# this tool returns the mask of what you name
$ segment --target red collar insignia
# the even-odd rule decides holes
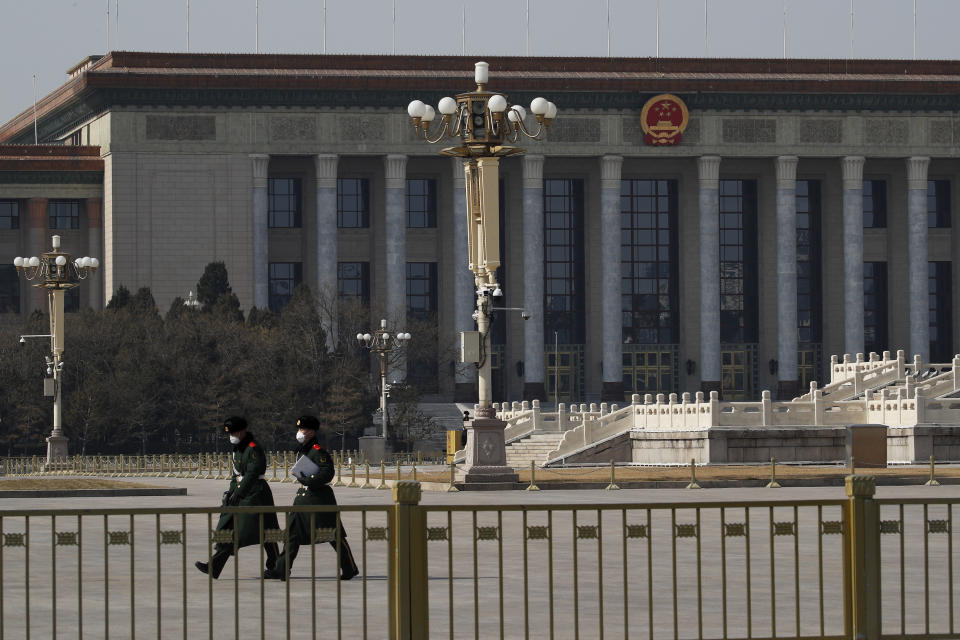
[[[255,442],[251,441],[248,445],[250,447],[254,447],[256,446]]]
[[[313,447],[314,450],[320,450],[321,447],[317,444],[314,444]]]

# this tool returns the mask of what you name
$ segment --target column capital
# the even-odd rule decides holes
[[[717,189],[719,186],[719,171],[721,160],[720,156],[709,155],[707,156],[702,156],[698,158],[698,175],[701,188],[708,188]]]
[[[841,159],[842,177],[844,189],[863,189],[863,170],[865,159],[863,156],[846,156]]]
[[[928,173],[930,158],[914,156],[906,159],[907,169],[908,190],[921,190],[926,191],[927,187]]]
[[[270,156],[267,154],[248,154],[252,162],[253,176],[253,184],[254,188],[267,188],[267,183],[268,167]]]
[[[405,188],[407,156],[403,154],[387,154],[384,159],[386,187],[387,189],[398,188]]]
[[[335,188],[337,185],[338,167],[338,154],[319,154],[315,155],[316,188]]]
[[[798,156],[778,156],[776,159],[776,177],[778,190],[792,190],[796,188],[796,177],[798,161]]]
[[[530,188],[543,189],[543,172],[544,156],[537,154],[529,154],[523,156],[523,162],[522,167],[524,184],[524,188]]]
[[[615,188],[619,189],[620,186],[623,157],[615,155],[605,155],[600,158],[601,170],[601,182],[602,188]]]

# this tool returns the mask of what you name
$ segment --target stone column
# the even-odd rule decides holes
[[[524,322],[524,383],[523,398],[529,400],[536,399],[543,400],[547,398],[545,383],[544,349],[544,256],[543,169],[544,155],[524,155],[523,160],[523,178],[524,300],[524,307],[530,315],[530,319]]]
[[[51,240],[47,233],[49,223],[48,198],[30,198],[27,203],[29,219],[29,230],[28,237],[29,243],[28,256],[37,256],[52,249]],[[24,310],[26,316],[39,309],[44,313],[48,313],[48,303],[45,289],[32,287],[30,283],[21,278],[21,286],[26,286],[28,292],[27,299],[27,306]]]
[[[260,309],[267,309],[269,305],[268,256],[268,174],[269,154],[250,154],[253,174],[253,219],[252,224],[253,246],[253,305]]]
[[[843,186],[843,253],[844,275],[844,352],[851,354],[862,353],[864,348],[863,233],[863,168],[865,159],[861,156],[848,156],[841,159]]]
[[[316,280],[314,287],[321,315],[329,326],[330,334],[327,338],[327,346],[330,351],[335,348],[338,340],[337,312],[338,286],[337,278],[338,268],[337,186],[338,156],[334,154],[317,154],[315,158],[316,202]]]
[[[385,157],[385,223],[384,227],[385,239],[385,274],[386,278],[385,309],[389,327],[394,332],[402,331],[406,325],[406,214],[405,205],[406,155],[390,154]],[[388,373],[388,381],[404,379],[406,371],[405,362],[397,361]]]
[[[86,287],[90,307],[95,310],[101,310],[104,306],[102,282],[103,278],[104,259],[102,254],[103,246],[102,198],[87,198],[85,205],[88,229],[88,246],[85,255],[96,258],[101,261],[102,268],[98,269],[97,273],[89,277],[84,283]]]
[[[928,233],[927,188],[929,157],[909,157],[907,161],[908,201],[908,213],[907,217],[908,235],[910,351],[914,355],[920,354],[923,362],[929,362],[929,316],[928,283]]]
[[[602,267],[602,384],[601,401],[620,402],[624,401],[622,378],[622,322],[620,245],[621,241],[621,216],[620,201],[622,157],[609,155],[601,157],[601,245]]]
[[[454,250],[453,254],[455,331],[459,332],[476,330],[472,315],[475,307],[475,286],[473,273],[469,267],[467,228],[467,214],[464,165],[462,159],[452,158],[451,163],[453,174],[452,198],[453,206],[453,236]],[[458,363],[455,379],[454,398],[456,402],[475,402],[477,397],[476,381],[477,377],[476,367],[471,363]],[[501,228],[501,233],[507,232]]]
[[[700,368],[701,388],[705,391],[720,390],[720,326],[719,273],[719,169],[721,160],[720,156],[703,156],[698,159],[699,189],[700,239]]]
[[[778,322],[778,380],[777,397],[782,400],[795,397],[798,393],[798,365],[797,361],[798,341],[797,304],[796,211],[796,172],[798,161],[797,156],[779,156],[776,161],[777,190],[776,195],[777,217],[777,300]]]

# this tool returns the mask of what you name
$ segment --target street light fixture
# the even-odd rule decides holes
[[[379,356],[381,381],[381,390],[380,405],[382,424],[382,436],[385,440],[387,436],[387,396],[388,386],[386,381],[387,367],[387,359],[393,350],[401,347],[411,339],[411,334],[403,332],[392,335],[387,331],[387,323],[386,319],[381,319],[380,329],[376,330],[373,334],[367,333],[358,333],[356,338],[361,347],[365,347]]]
[[[50,335],[21,336],[21,344],[26,337],[49,337],[51,341],[51,356],[47,360],[47,370],[52,372],[54,405],[52,434],[48,437],[47,465],[66,458],[68,453],[67,440],[62,431],[62,391],[64,336],[64,295],[66,290],[78,286],[81,281],[95,274],[99,264],[98,259],[85,256],[71,261],[71,255],[60,250],[62,240],[58,234],[52,237],[52,251],[44,253],[39,257],[15,257],[14,264],[18,273],[29,281],[37,281],[32,286],[47,290],[49,310]]]
[[[492,381],[490,328],[493,298],[503,296],[495,272],[500,265],[499,244],[499,158],[523,153],[523,149],[509,145],[525,138],[541,140],[558,114],[556,105],[542,97],[534,98],[529,106],[537,127],[529,126],[526,108],[509,103],[505,94],[486,90],[490,66],[485,62],[476,62],[475,67],[476,90],[441,99],[435,109],[419,100],[411,101],[407,110],[418,136],[432,144],[448,139],[459,139],[460,145],[443,148],[442,154],[463,158],[466,191],[469,269],[474,273],[477,292],[477,309],[474,315],[480,335],[478,369],[478,403],[474,419],[468,429],[464,480],[486,482],[515,481],[516,475],[506,464],[504,433],[505,423],[496,419],[496,412],[492,406]],[[431,130],[438,111],[440,115],[440,126]]]
[[[478,366],[478,404],[477,417],[493,418],[491,377],[489,328],[492,297],[503,295],[496,278],[496,271],[500,264],[498,216],[499,158],[523,153],[523,149],[505,144],[516,142],[524,137],[539,140],[546,134],[557,114],[557,106],[542,97],[534,98],[529,107],[536,123],[535,130],[527,125],[527,113],[523,106],[510,104],[505,94],[486,90],[490,66],[485,62],[476,62],[475,67],[476,90],[441,99],[436,109],[418,100],[410,102],[407,110],[418,135],[432,145],[446,139],[460,139],[460,145],[443,149],[440,153],[463,158],[467,201],[469,269],[474,272],[477,291],[477,324],[481,337],[481,351]],[[440,115],[439,130],[430,131],[438,111]]]

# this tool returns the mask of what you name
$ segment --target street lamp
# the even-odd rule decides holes
[[[380,406],[382,422],[382,438],[387,439],[387,392],[388,388],[386,380],[388,355],[396,348],[400,348],[411,339],[411,334],[402,332],[394,335],[390,334],[387,329],[387,323],[386,319],[381,319],[380,329],[376,330],[373,335],[369,333],[363,334],[358,333],[356,337],[359,344],[373,352],[379,356],[381,381],[381,391]]]
[[[477,299],[476,323],[480,336],[480,352],[477,364],[479,401],[471,431],[481,426],[492,433],[496,431],[496,413],[492,406],[490,327],[492,297],[502,294],[496,278],[496,271],[500,264],[499,245],[499,158],[523,153],[523,149],[509,145],[525,137],[539,141],[546,134],[557,114],[557,106],[542,97],[533,98],[529,108],[537,127],[529,126],[527,113],[523,106],[510,104],[505,94],[487,90],[489,64],[479,61],[475,65],[476,90],[441,99],[435,109],[419,100],[412,101],[407,109],[417,135],[432,144],[448,139],[459,139],[460,145],[444,148],[441,153],[463,159],[466,189],[469,269],[474,273]],[[478,458],[467,461],[467,475],[471,466],[486,467],[505,467],[505,453],[503,449],[503,425],[499,429],[499,445],[491,444],[498,436],[484,435],[485,463]],[[471,453],[471,435],[468,431],[468,459]],[[433,127],[438,112],[441,118],[438,127]]]
[[[51,465],[57,460],[67,458],[67,440],[62,431],[62,392],[64,337],[64,295],[66,290],[78,286],[80,281],[92,276],[100,264],[96,258],[82,257],[71,261],[71,255],[60,250],[61,240],[60,235],[53,235],[52,240],[52,251],[28,258],[16,256],[14,263],[18,273],[29,281],[38,281],[31,286],[47,289],[49,312],[50,334],[40,336],[21,336],[21,344],[26,337],[49,337],[51,341],[51,358],[47,359],[47,370],[52,375],[54,404],[52,433],[48,438],[47,464]]]

